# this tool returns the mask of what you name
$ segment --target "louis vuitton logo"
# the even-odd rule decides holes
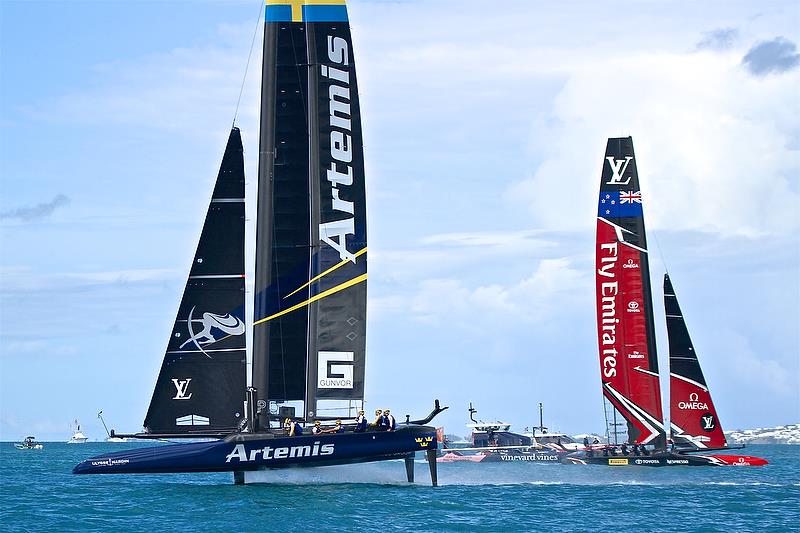
[[[612,171],[612,178],[606,183],[613,185],[627,185],[630,181],[632,176],[628,176],[627,180],[623,180],[623,176],[629,164],[633,157],[627,155],[624,160],[616,160],[614,157],[610,156],[606,158]]]
[[[193,393],[189,393],[187,396],[188,388],[189,384],[192,378],[187,378],[182,380],[173,378],[172,381],[176,389],[176,395],[171,399],[176,400],[188,400],[192,397]]]

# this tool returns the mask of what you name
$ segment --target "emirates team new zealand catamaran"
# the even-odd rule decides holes
[[[647,249],[641,195],[632,139],[628,137],[608,139],[602,171],[597,220],[596,261],[596,285],[597,325],[602,387],[606,409],[610,443],[617,444],[618,426],[625,426],[627,435],[620,447],[612,446],[599,450],[592,449],[569,455],[566,461],[583,464],[667,466],[688,465],[765,465],[766,460],[745,455],[711,454],[705,452],[729,449],[692,344],[669,277],[664,278],[664,294],[669,345],[670,383],[671,442],[668,449],[662,409]]]
[[[426,450],[432,481],[436,485],[436,429],[426,425],[441,409],[438,404],[427,418],[398,425],[395,431],[358,431],[349,423],[363,407],[366,318],[367,244],[363,147],[358,94],[350,30],[345,0],[266,0],[263,53],[253,332],[252,386],[247,387],[245,317],[245,200],[243,147],[239,130],[235,126],[230,133],[195,256],[144,425],[144,432],[128,436],[159,439],[200,438],[215,440],[122,451],[81,461],[74,469],[76,474],[202,472],[233,471],[236,483],[247,482],[255,470],[289,467],[307,467],[405,458],[408,480],[413,482],[413,455]],[[288,436],[283,424],[345,418],[344,432]]]

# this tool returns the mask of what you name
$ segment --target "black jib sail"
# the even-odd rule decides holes
[[[627,437],[630,442],[663,445],[665,441],[656,349],[648,257],[642,206],[642,199],[632,141],[630,137],[608,139],[601,177],[597,221],[596,262],[596,295],[598,338],[602,386],[604,396],[613,407],[609,432],[612,442],[617,442],[616,412],[627,421]]]
[[[363,398],[366,316],[367,243],[362,132],[351,36],[344,1],[267,2],[264,38],[261,132],[259,156],[258,216],[254,315],[253,384],[259,399],[259,426],[266,427],[269,414],[276,415],[281,404],[298,407],[303,419],[325,416],[318,399],[360,403]]]
[[[242,144],[239,128],[233,128],[229,137],[200,239],[144,425],[147,432],[174,434],[229,432],[237,428],[243,416],[244,386],[246,375],[244,293],[244,169]]]

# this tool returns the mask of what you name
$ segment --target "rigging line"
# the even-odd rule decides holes
[[[669,270],[664,256],[662,247],[660,245],[657,232],[651,229],[650,231],[656,243],[656,246],[666,274],[669,274]]]
[[[312,107],[317,103],[311,101],[311,95],[316,92],[312,89],[311,46],[309,34],[309,27],[307,19],[303,16],[305,55],[308,66],[306,70],[306,81],[307,85],[304,106],[306,113],[306,129],[308,144],[308,164],[307,181],[309,194],[307,200],[309,212],[308,239],[310,246],[314,240],[314,192],[313,181],[316,176],[313,167],[315,147],[313,145],[314,135],[311,129],[315,126],[311,121],[313,111]],[[303,396],[304,408],[304,419],[306,419],[309,413],[317,414],[316,395],[315,386],[309,387],[309,374],[312,370],[312,347],[316,348],[317,338],[312,339],[312,335],[318,334],[317,327],[312,328],[312,318],[317,322],[314,326],[318,324],[316,313],[312,315],[319,308],[312,308],[309,303],[309,308],[306,314],[306,364],[304,376],[304,392]],[[313,248],[309,246],[308,251],[307,275],[310,280],[314,271],[314,255]],[[306,296],[309,301],[312,294],[312,288],[309,283]],[[298,80],[301,78],[301,70],[297,69]]]
[[[300,96],[304,103],[302,107],[306,125],[306,129],[308,130],[309,119],[307,107],[308,101],[307,95],[303,90],[302,75],[301,77],[300,64],[298,58],[293,28],[290,24],[290,33],[296,73],[297,77]],[[307,27],[304,22],[303,31],[303,37],[306,44],[306,56],[304,64],[309,68],[307,50],[308,52],[307,33]],[[309,145],[310,143],[310,137],[309,139]]]
[[[241,100],[248,72],[255,41],[261,21],[261,14],[264,8],[265,2],[261,1],[259,12],[254,30],[250,48],[240,90],[238,97],[233,120],[232,127],[235,127]]]

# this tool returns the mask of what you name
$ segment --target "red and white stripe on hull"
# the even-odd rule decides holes
[[[715,463],[719,464],[721,466],[764,466],[768,464],[768,461],[762,458],[746,455],[712,454],[714,455],[700,455],[700,457],[704,457]]]

